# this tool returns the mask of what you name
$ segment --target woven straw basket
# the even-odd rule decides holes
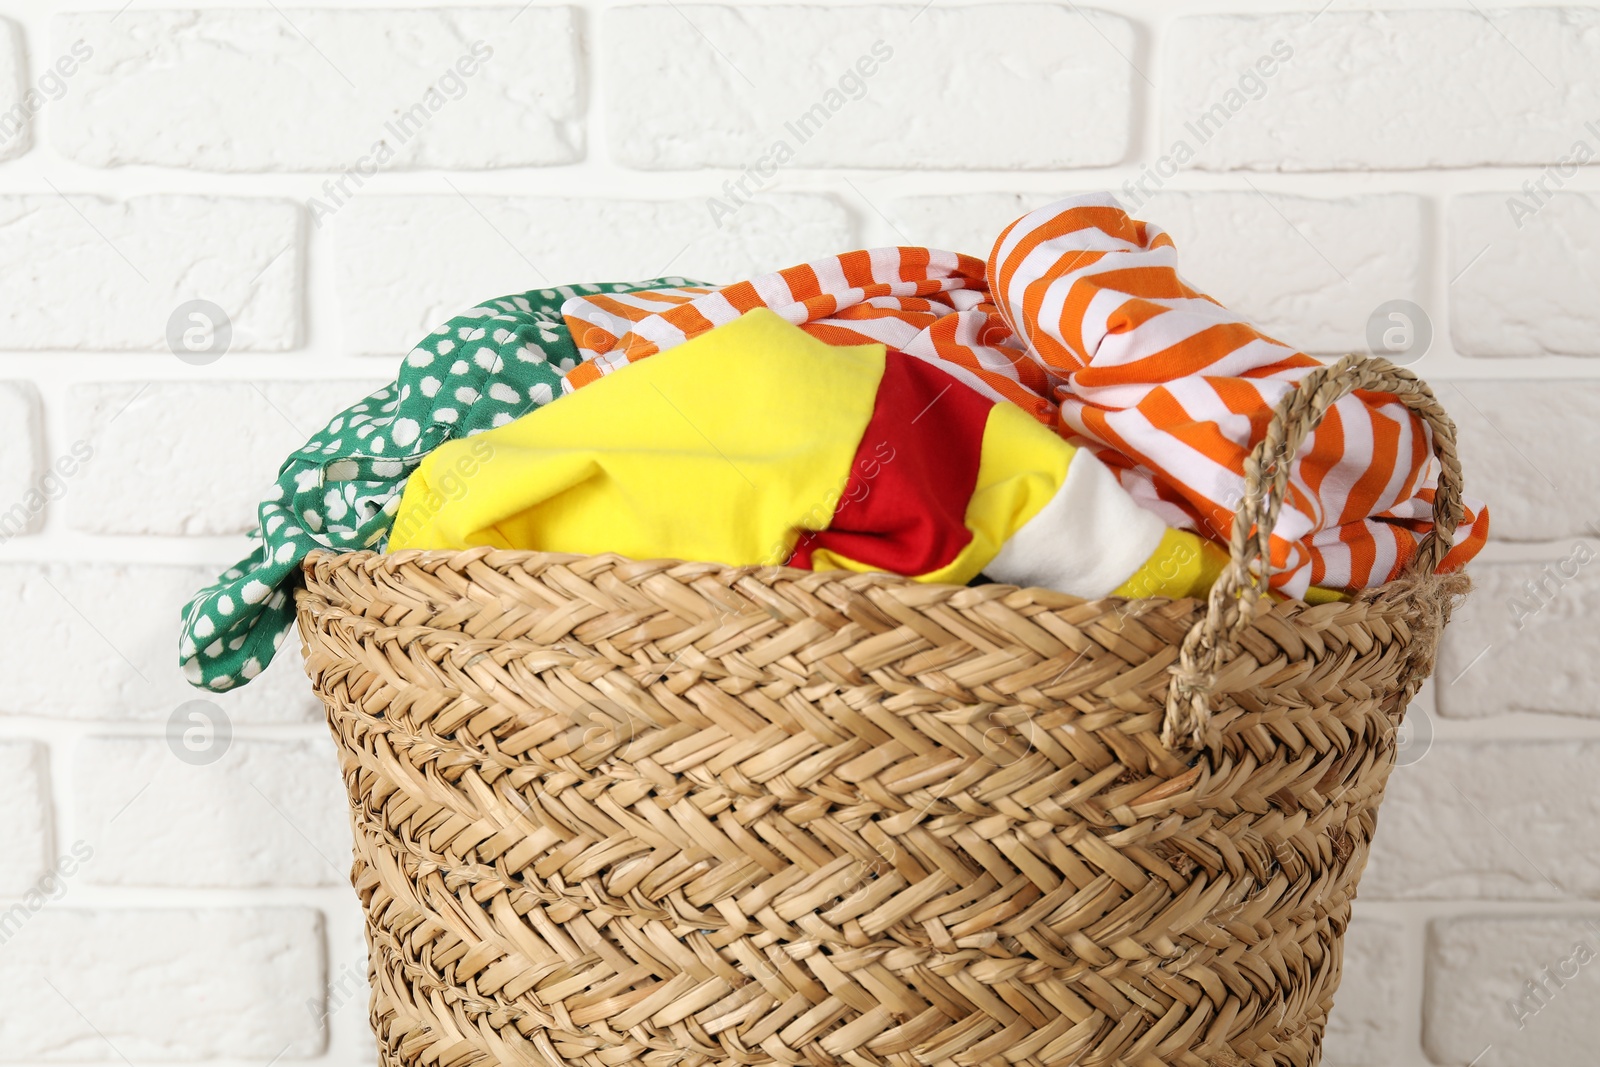
[[[1341,945],[1407,703],[1432,667],[1437,635],[1466,579],[1433,575],[1462,512],[1453,425],[1420,380],[1379,360],[1349,358],[1308,375],[1280,408],[1250,462],[1230,567],[1208,601],[1110,598],[1089,602],[1036,588],[929,586],[893,576],[492,550],[321,555],[307,561],[297,609],[310,675],[327,708],[352,806],[355,887],[367,913],[373,1022],[385,1067],[705,1067],[725,1065],[1258,1067],[1315,1065],[1341,967]],[[1434,534],[1404,577],[1353,602],[1313,606],[1262,597],[1249,563],[1262,558],[1296,450],[1331,402],[1357,388],[1396,395],[1428,421],[1442,468]]]

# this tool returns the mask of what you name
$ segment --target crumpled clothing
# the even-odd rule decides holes
[[[912,246],[849,252],[711,291],[695,288],[639,296],[599,294],[575,298],[561,308],[585,359],[562,382],[568,392],[629,364],[682,343],[757,307],[767,307],[822,341],[841,345],[876,343],[934,362],[984,395],[1012,401],[1099,457],[1140,504],[1173,525],[1226,543],[1243,493],[1243,460],[1262,437],[1277,402],[1319,362],[1267,336],[1179,278],[1172,238],[1154,224],[1133,219],[1106,193],[1068,198],[1020,218],[1000,234],[986,263],[970,256]],[[1398,575],[1430,527],[1437,470],[1427,425],[1390,395],[1361,392],[1340,400],[1293,461],[1287,497],[1271,539],[1271,587],[1302,599],[1311,586],[1350,590],[1376,586]],[[1487,540],[1488,513],[1471,499],[1441,571],[1458,570]]]
[[[245,683],[264,668],[295,624],[290,589],[304,559],[312,550],[351,551],[383,548],[406,480],[423,457],[447,441],[502,426],[559,395],[561,376],[577,364],[581,356],[558,309],[565,300],[604,291],[619,294],[657,287],[693,291],[695,283],[676,277],[641,282],[560,286],[490,300],[442,324],[404,358],[397,379],[338,415],[286,460],[270,493],[259,507],[252,552],[184,606],[180,653],[184,674],[192,684],[221,692]]]
[[[629,286],[550,289],[496,301],[446,325],[409,357],[403,376],[431,378],[409,360],[441,356],[431,341],[485,328],[484,319],[507,314],[487,343],[479,333],[472,360],[449,365],[452,391],[459,363],[469,400],[437,405],[458,419],[510,418],[546,400],[542,386],[568,391],[764,306],[832,345],[878,343],[939,365],[986,396],[1010,400],[1104,462],[1139,503],[1171,525],[1226,542],[1243,492],[1243,460],[1262,436],[1275,404],[1318,362],[1261,333],[1178,277],[1174,242],[1156,225],[1132,219],[1109,194],[1060,200],[1007,226],[985,261],[956,253],[912,247],[854,251],[716,289],[678,279]],[[185,607],[182,652],[186,675],[197,684],[226,690],[259,672],[293,624],[286,586],[309,550],[382,548],[406,475],[430,449],[453,435],[432,417],[433,397],[396,382],[345,413],[362,425],[397,426],[404,444],[361,450],[340,418],[286,463],[274,495],[263,503],[255,551]],[[1360,590],[1397,577],[1430,528],[1437,474],[1428,427],[1391,396],[1361,392],[1340,401],[1292,461],[1288,495],[1271,538],[1271,585],[1299,598],[1311,587]],[[562,349],[576,347],[532,374],[528,404],[478,405],[491,367],[518,372],[521,362],[478,349]],[[1457,570],[1480,551],[1488,536],[1488,511],[1471,499],[1441,571]],[[346,511],[323,520],[331,492]]]
[[[425,458],[406,484],[388,550],[502,548],[852,571],[883,570],[930,582],[966,584],[982,573],[994,581],[1050,588],[1080,596],[1202,596],[1226,562],[1225,552],[1191,532],[1172,530],[1133,501],[1101,463],[1013,405],[979,395],[934,364],[874,345],[833,347],[762,307],[665,353],[480,436],[446,443]]]

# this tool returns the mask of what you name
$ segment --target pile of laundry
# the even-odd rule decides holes
[[[273,494],[261,504],[252,553],[186,604],[180,657],[190,682],[230,690],[258,674],[293,626],[292,584],[310,551],[498,548],[897,573],[932,583],[991,581],[1049,588],[1080,596],[1202,596],[1223,566],[1246,455],[1263,434],[1277,401],[1319,362],[1269,337],[1180,279],[1171,237],[1101,194],[1066,199],[1022,217],[1000,233],[988,260],[911,246],[855,251],[718,288],[676,278],[551,288],[490,301],[444,324],[406,356],[397,379],[342,413],[283,463]],[[1436,474],[1427,426],[1391,396],[1363,392],[1343,398],[1293,460],[1288,497],[1272,537],[1271,584],[1278,593],[1317,602],[1383,583],[1398,573],[1430,527]],[[1488,511],[1472,501],[1442,570],[1463,566],[1487,540]]]

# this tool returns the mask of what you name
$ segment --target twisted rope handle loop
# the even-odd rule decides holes
[[[1433,504],[1433,528],[1420,542],[1403,575],[1412,582],[1430,578],[1451,547],[1455,531],[1463,515],[1462,474],[1456,449],[1455,426],[1428,386],[1414,374],[1379,357],[1353,353],[1307,374],[1277,407],[1265,435],[1244,462],[1244,497],[1231,531],[1230,562],[1210,591],[1207,613],[1187,634],[1170,683],[1162,739],[1170,747],[1184,738],[1197,743],[1210,720],[1210,699],[1218,672],[1229,659],[1238,638],[1267,596],[1271,536],[1285,497],[1293,461],[1303,443],[1336,402],[1357,389],[1393,395],[1427,423],[1441,468]]]

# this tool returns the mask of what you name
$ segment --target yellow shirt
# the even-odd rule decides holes
[[[1013,405],[981,396],[936,367],[875,345],[839,347],[817,340],[765,308],[756,310],[495,429],[445,444],[428,455],[406,483],[388,549],[494,547],[750,564],[895,571],[922,580],[963,584],[982,572],[998,582],[1043,586],[1086,596],[1202,596],[1227,560],[1220,547],[1190,532],[1174,530],[1134,502],[1107,468]]]

